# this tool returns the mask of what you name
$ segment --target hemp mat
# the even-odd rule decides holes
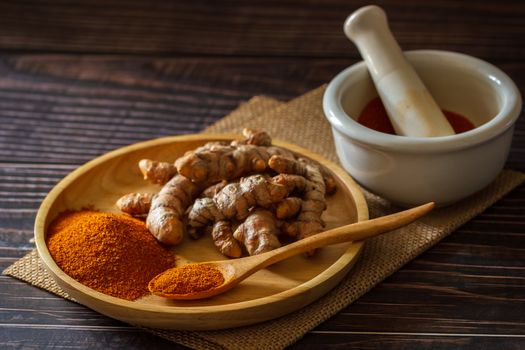
[[[245,327],[216,331],[200,331],[196,332],[147,329],[147,331],[172,341],[197,349],[281,349],[297,341],[309,331],[347,306],[411,260],[438,242],[461,225],[480,213],[524,181],[525,174],[505,169],[494,182],[482,191],[452,206],[435,210],[420,220],[392,234],[384,235],[368,240],[358,261],[350,272],[337,287],[323,297],[303,309],[277,319]],[[215,124],[203,131],[209,133],[240,132],[244,126],[267,130],[274,138],[297,144],[321,155],[332,161],[337,162],[329,125],[323,116],[322,105],[323,86],[284,104],[268,97],[255,97]],[[71,299],[60,289],[46,272],[35,250],[6,269],[3,273],[17,278],[66,298]],[[400,210],[381,198],[365,191],[371,218]]]

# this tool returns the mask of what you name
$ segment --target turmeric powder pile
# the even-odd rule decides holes
[[[159,273],[174,266],[175,256],[161,246],[149,232],[144,223],[127,215],[106,213],[88,210],[63,212],[52,223],[48,229],[47,246],[52,257],[59,267],[67,274],[79,282],[102,293],[128,300],[134,300],[149,293],[147,286],[150,280]]]
[[[232,258],[241,257],[244,251],[251,255],[263,253],[281,246],[279,236],[284,234],[287,238],[302,239],[320,232],[324,229],[322,214],[326,207],[326,196],[336,192],[336,183],[329,171],[316,162],[299,156],[290,151],[273,145],[270,135],[263,131],[243,129],[245,139],[228,142],[211,142],[187,152],[173,163],[144,159],[138,163],[145,180],[162,186],[158,193],[134,193],[125,195],[116,202],[120,210],[134,216],[145,216],[148,229],[162,243],[172,245],[179,244],[187,231],[193,239],[205,234],[211,234],[214,243],[221,253]]]

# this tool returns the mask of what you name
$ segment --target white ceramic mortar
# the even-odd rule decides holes
[[[406,56],[440,107],[467,117],[477,128],[457,135],[426,138],[401,136],[382,133],[363,126],[356,121],[364,107],[377,93],[364,62],[357,63],[338,74],[328,85],[323,101],[324,112],[332,128],[337,153],[344,168],[363,186],[373,192],[403,206],[410,206],[432,201],[441,206],[458,201],[482,189],[492,182],[502,169],[507,159],[515,122],[521,110],[521,97],[519,91],[511,79],[497,67],[474,57],[452,52],[424,50],[405,52]]]

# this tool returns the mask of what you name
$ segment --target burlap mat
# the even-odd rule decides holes
[[[167,339],[197,349],[281,349],[300,339],[303,335],[347,306],[412,259],[435,244],[458,227],[484,210],[525,180],[525,174],[505,169],[489,187],[474,196],[452,206],[436,210],[421,220],[400,230],[394,234],[384,235],[367,241],[360,259],[345,279],[332,291],[314,303],[296,312],[275,320],[246,327],[219,331],[192,332],[184,331],[146,330]],[[238,132],[244,127],[265,129],[275,138],[294,143],[311,150],[333,161],[337,162],[329,126],[323,115],[321,102],[324,86],[295,99],[288,103],[283,103],[266,97],[256,97],[242,105],[228,116],[205,130],[205,132]],[[3,272],[66,298],[70,299],[54,282],[46,272],[36,252],[32,251]],[[370,216],[375,217],[399,210],[381,198],[365,192],[370,211]]]

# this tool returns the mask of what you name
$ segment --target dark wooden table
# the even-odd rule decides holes
[[[360,59],[355,47],[342,35],[344,17],[366,2],[345,0],[317,1],[234,1],[220,2],[114,1],[68,2],[55,0],[44,2],[22,1],[1,1],[0,11],[0,268],[5,268],[34,248],[32,226],[39,203],[56,182],[77,166],[105,152],[135,142],[167,135],[196,133],[254,95],[263,94],[285,101],[329,81],[338,71]],[[312,331],[291,348],[392,349],[525,349],[525,190],[522,186],[393,275],[352,305]],[[404,49],[443,49],[463,52],[494,63],[511,76],[523,92],[525,79],[525,6],[522,1],[486,1],[464,2],[452,1],[381,1],[390,16],[391,27]],[[148,348],[173,349],[179,346],[3,275],[0,279],[0,348],[131,349]],[[525,123],[523,115],[518,122],[507,167],[525,172]]]

